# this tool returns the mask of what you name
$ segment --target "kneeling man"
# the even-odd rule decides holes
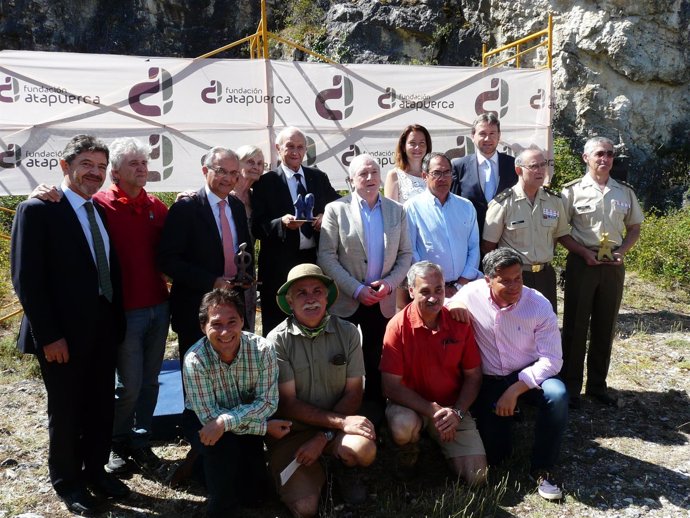
[[[562,491],[554,481],[553,472],[568,418],[568,396],[564,383],[557,377],[562,365],[562,351],[557,319],[549,301],[538,291],[523,286],[521,255],[509,248],[500,248],[486,254],[482,263],[485,278],[469,283],[451,299],[449,306],[453,307],[458,302],[469,310],[474,331],[481,354],[483,378],[481,390],[474,407],[479,429],[490,464],[498,464],[512,452],[512,424],[519,400],[536,405],[538,410],[531,464],[531,474],[537,483],[539,495],[548,500],[562,499]]]
[[[268,334],[267,339],[275,344],[279,368],[279,416],[293,421],[292,431],[281,440],[268,442],[270,468],[275,478],[281,499],[295,516],[307,517],[317,515],[320,492],[325,481],[325,473],[319,459],[325,454],[335,457],[337,468],[342,468],[335,478],[344,499],[351,504],[362,503],[367,495],[353,468],[357,466],[368,466],[375,460],[376,450],[374,425],[365,417],[358,415],[363,395],[363,378],[365,371],[360,336],[356,326],[326,312],[337,298],[338,290],[333,280],[323,274],[321,269],[313,264],[306,263],[291,268],[286,282],[279,290],[276,296],[279,307],[290,316]],[[300,465],[288,480],[281,484],[280,473],[294,461]]]
[[[444,308],[445,284],[441,268],[434,263],[423,261],[413,264],[406,276],[412,301],[405,309],[394,316],[387,326],[380,365],[384,394],[390,400],[385,413],[394,442],[401,447],[399,468],[403,471],[414,466],[418,450],[417,446],[423,426],[427,428],[429,435],[438,443],[456,474],[470,484],[485,483],[487,462],[483,446],[473,419],[468,411],[479,391],[482,379],[479,352],[469,323],[460,323],[451,318],[448,310]]]
[[[268,483],[268,477],[264,461],[263,436],[267,434],[276,439],[286,435],[291,427],[288,421],[267,420],[276,410],[278,401],[277,366],[275,351],[270,342],[259,336],[243,331],[244,297],[237,292],[218,288],[203,296],[199,312],[199,320],[205,336],[193,345],[184,356],[183,371],[186,398],[183,422],[185,433],[194,448],[201,453],[208,496],[207,517],[231,517],[238,503],[256,503],[266,496],[261,482]]]

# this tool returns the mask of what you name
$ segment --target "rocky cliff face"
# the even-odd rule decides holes
[[[424,63],[470,66],[480,64],[482,41],[494,48],[546,27],[549,11],[554,19],[553,71],[557,130],[581,143],[590,135],[605,135],[619,142],[631,158],[630,179],[644,187],[656,184],[659,174],[657,159],[666,155],[690,156],[690,0],[480,0],[268,0],[270,29],[294,29],[290,35],[343,62]],[[5,0],[0,3],[0,48],[194,57],[254,32],[260,17],[259,1],[234,0],[136,0],[122,4],[111,0]],[[220,57],[247,57],[246,47],[224,53]],[[273,49],[273,56],[292,59],[294,54],[283,55],[281,49]],[[312,21],[302,26],[302,17]]]
[[[548,12],[552,14],[554,23],[553,76],[556,111],[555,126],[557,130],[581,143],[590,135],[603,135],[613,139],[631,158],[630,178],[648,192],[659,179],[659,156],[690,154],[690,0],[579,0],[575,2],[552,0],[470,0],[466,1],[418,0],[379,2],[362,0],[334,2],[326,15],[330,50],[346,48],[352,62],[433,62],[444,65],[477,65],[481,59],[481,42],[495,48],[547,27]],[[690,175],[686,161],[685,176]]]

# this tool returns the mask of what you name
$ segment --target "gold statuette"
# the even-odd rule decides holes
[[[613,242],[608,239],[608,232],[603,232],[599,240],[600,244],[597,256],[597,261],[615,261],[612,250]]]

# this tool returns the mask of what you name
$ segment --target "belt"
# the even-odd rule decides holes
[[[545,263],[541,263],[527,264],[522,266],[522,270],[528,272],[536,273],[540,272],[550,265],[550,264],[551,263],[547,262]]]

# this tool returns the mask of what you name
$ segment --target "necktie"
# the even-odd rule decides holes
[[[487,160],[489,172],[489,176],[486,180],[484,191],[485,197],[487,202],[491,201],[495,195],[497,188],[497,184],[494,166],[493,162],[491,160]]]
[[[297,172],[294,176],[297,182],[297,194],[302,196],[303,201],[305,199],[308,193],[301,180],[302,175]],[[300,228],[301,233],[307,238],[312,238],[314,233],[313,226],[309,223],[304,223]]]
[[[94,205],[90,202],[86,202],[84,206],[86,210],[92,238],[96,260],[99,281],[99,285],[101,293],[109,302],[112,302],[113,290],[105,248],[104,242],[94,214]]]
[[[233,235],[225,210],[227,204],[226,200],[222,200],[218,203],[222,237],[222,241],[224,256],[224,276],[227,277],[232,278],[237,274],[237,269],[234,260],[235,256],[233,242]]]

